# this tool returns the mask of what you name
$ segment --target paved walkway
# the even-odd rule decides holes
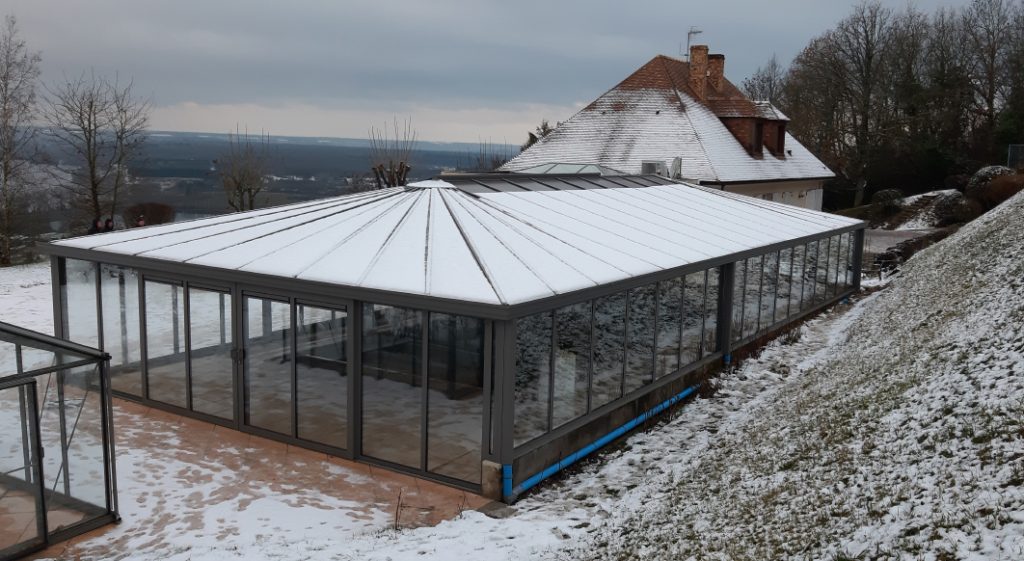
[[[138,556],[152,558],[187,553],[190,548],[213,544],[250,545],[269,535],[288,533],[316,538],[325,534],[354,536],[397,526],[404,528],[438,524],[468,509],[475,509],[491,502],[483,497],[381,468],[337,458],[117,399],[114,403],[122,523],[106,527],[48,549],[35,558],[82,559],[114,559]]]

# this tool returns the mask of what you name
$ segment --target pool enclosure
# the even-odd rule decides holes
[[[104,353],[99,351],[0,322],[0,415],[3,419],[0,439],[0,560],[14,559],[88,531],[115,520],[117,511],[110,401]]]
[[[57,327],[66,338],[109,352],[111,383],[116,395],[296,445],[380,465],[512,501],[536,483],[689,395],[730,353],[848,295],[858,284],[863,222],[648,176],[490,174],[465,176],[175,224],[146,227],[60,241],[46,246],[52,256]]]

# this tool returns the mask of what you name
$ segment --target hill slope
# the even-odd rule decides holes
[[[788,380],[771,407],[762,407],[744,422],[719,432],[694,463],[674,468],[653,486],[664,490],[646,499],[640,510],[620,515],[593,535],[577,554],[589,558],[749,559],[1024,559],[1024,222],[1024,196],[1019,195],[952,237],[914,257],[888,289],[865,301],[840,340],[831,343],[828,357]]]

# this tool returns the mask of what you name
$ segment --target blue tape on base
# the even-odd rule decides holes
[[[512,496],[513,486],[512,465],[508,464],[504,464],[502,467],[502,492],[506,500],[510,500]]]
[[[511,484],[511,466],[505,466],[509,478],[504,481],[506,498],[517,496],[604,446],[694,393],[699,386],[693,386],[686,389],[600,438],[594,442],[567,456],[561,460],[529,478],[519,485],[513,488]]]
[[[724,364],[727,365],[731,364],[732,360],[731,354],[725,354],[723,357]]]

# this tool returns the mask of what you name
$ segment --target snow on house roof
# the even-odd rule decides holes
[[[663,161],[668,167],[676,157],[681,159],[681,178],[708,183],[733,183],[832,178],[835,174],[787,132],[785,139],[785,153],[778,156],[765,149],[763,156],[753,157],[728,129],[721,119],[744,118],[786,121],[787,117],[770,103],[749,100],[732,84],[723,78],[720,89],[708,84],[706,98],[702,103],[690,87],[688,63],[660,54],[502,167],[502,171],[518,171],[553,162],[599,165],[638,174],[644,161]]]
[[[418,184],[179,223],[126,230],[53,242],[50,252],[103,261],[106,254],[199,266],[352,287],[502,306],[514,305],[672,269],[775,244],[860,225],[860,221],[652,177],[526,177],[496,174]]]

